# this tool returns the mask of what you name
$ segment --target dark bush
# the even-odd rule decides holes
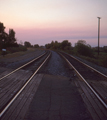
[[[93,50],[92,50],[90,45],[86,44],[87,43],[83,40],[79,40],[75,45],[75,49],[74,47],[75,52],[81,55],[86,56],[93,56]]]
[[[105,52],[107,53],[107,48],[105,48],[104,51]]]

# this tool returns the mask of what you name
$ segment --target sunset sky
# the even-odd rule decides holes
[[[21,41],[28,41],[33,45],[35,44],[44,45],[51,42],[52,40],[54,41],[56,40],[60,42],[64,40],[69,40],[72,44],[73,45],[79,40],[84,40],[89,44],[92,46],[97,46],[98,36],[98,18],[96,17],[101,17],[100,21],[101,25],[100,32],[101,30],[100,39],[100,46],[107,46],[107,0],[0,0],[0,22],[4,23],[5,28],[6,26],[6,31],[8,34],[9,28],[13,28],[16,33],[16,37],[18,41],[18,43]]]

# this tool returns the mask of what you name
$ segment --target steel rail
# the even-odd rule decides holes
[[[60,53],[59,53],[67,62],[74,70],[77,74],[86,84],[88,86],[98,99],[103,105],[107,110],[107,105],[97,93],[90,85],[83,77],[76,69],[68,60],[69,59],[67,59]]]
[[[0,117],[4,116],[3,115],[11,105],[19,95],[24,89],[32,79],[38,71],[44,64],[47,60],[51,54],[51,52],[42,63],[33,74],[23,86],[16,94],[7,105],[2,111],[0,114]]]
[[[67,55],[71,57],[81,63],[89,68],[94,71],[98,73],[104,77],[107,78],[107,75],[104,74],[92,67],[83,62],[79,60],[73,56],[65,53]]]
[[[0,80],[1,80],[6,77],[10,75],[24,67],[28,65],[36,60],[40,58],[46,54],[46,51],[45,53],[41,55],[27,63],[19,67],[6,75],[0,78]]]

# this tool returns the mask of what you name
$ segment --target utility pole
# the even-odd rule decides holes
[[[101,17],[97,17],[98,19],[98,56],[99,54],[99,46],[100,34],[100,21]]]

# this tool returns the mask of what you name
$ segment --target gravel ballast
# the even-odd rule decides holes
[[[73,77],[73,72],[71,72],[71,70],[68,65],[65,61],[65,60],[62,59],[60,55],[53,51],[52,52],[51,50],[52,54],[49,60],[46,64],[46,65],[42,67],[42,68],[39,72],[39,73],[43,73],[47,74],[56,75],[65,76],[71,78]]]

